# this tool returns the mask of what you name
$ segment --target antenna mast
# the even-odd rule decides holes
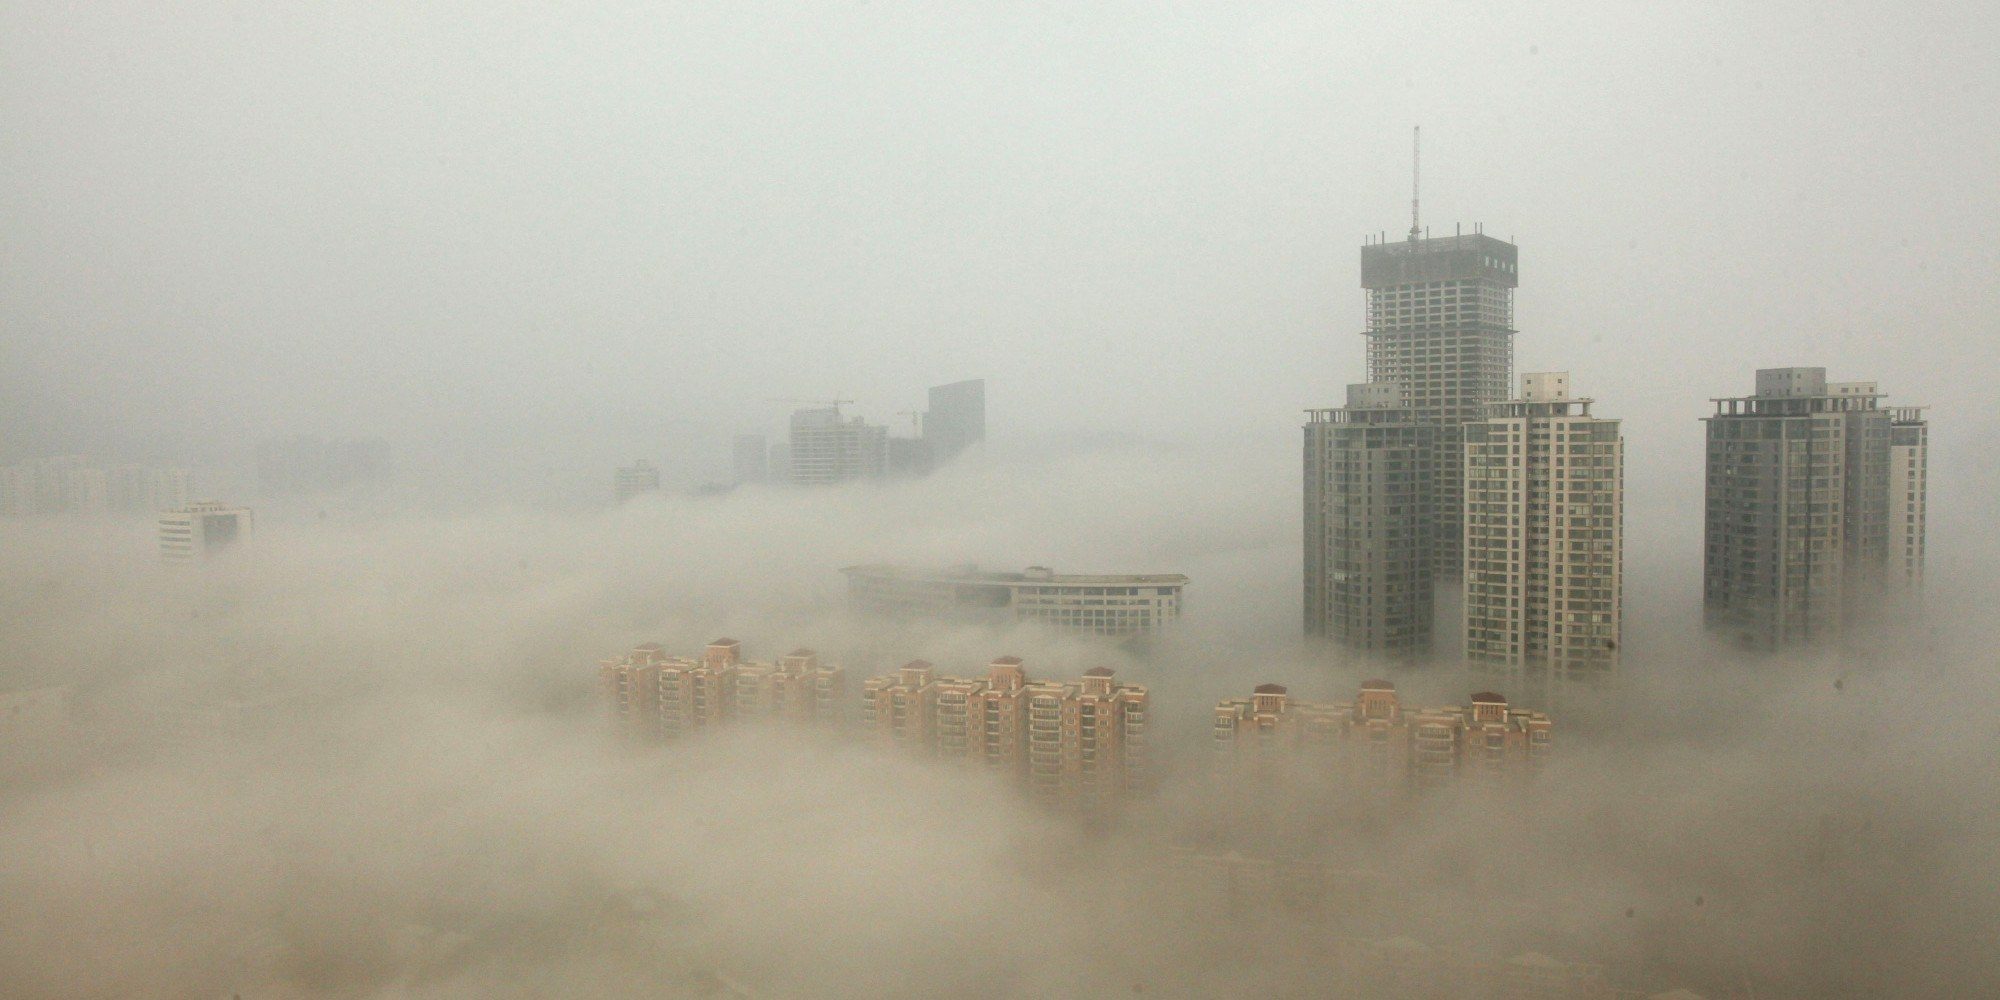
[[[1420,163],[1420,126],[1413,126],[1412,192],[1412,225],[1409,232],[1409,241],[1416,242],[1420,237],[1419,219]]]

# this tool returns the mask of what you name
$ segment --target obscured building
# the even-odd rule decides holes
[[[650,461],[638,460],[631,466],[617,468],[614,475],[614,501],[621,504],[643,494],[656,493],[661,489],[660,471]]]
[[[738,434],[733,443],[733,461],[735,482],[739,485],[765,483],[770,477],[769,447],[765,436],[760,434]]]
[[[931,460],[940,466],[949,462],[968,448],[983,441],[986,433],[984,379],[972,379],[929,388],[928,407],[923,426],[923,439],[928,445]]]
[[[1145,789],[1150,781],[1149,752],[1146,739],[1148,698],[1145,687],[1117,682],[1111,668],[1092,668],[1077,682],[1029,680],[1018,657],[1002,657],[992,661],[984,678],[941,677],[927,661],[913,661],[896,671],[869,679],[863,686],[862,729],[884,743],[919,755],[968,760],[1021,779],[1036,797],[1079,805],[1108,804],[1121,796]]]
[[[1305,429],[1304,486],[1304,618],[1306,634],[1330,639],[1352,649],[1400,657],[1417,656],[1431,646],[1434,614],[1435,448],[1437,425],[1420,419],[1400,383],[1350,384],[1346,408],[1311,410]]]
[[[769,663],[743,660],[739,641],[725,638],[710,643],[699,658],[672,657],[657,643],[642,644],[626,655],[599,662],[599,693],[615,722],[632,736],[649,741],[673,740],[732,719],[772,719],[823,726],[837,726],[844,719],[845,675],[841,666],[822,662],[814,651],[803,648]]]
[[[878,478],[884,475],[887,465],[887,427],[866,423],[860,416],[846,417],[835,407],[797,410],[791,416],[788,461],[789,480],[793,486],[824,486]]]
[[[390,445],[381,438],[343,439],[325,439],[315,435],[300,435],[292,438],[267,440],[256,449],[256,465],[260,485],[268,495],[311,495],[339,491],[355,485],[386,479],[392,473],[392,455]]]
[[[1177,574],[1101,575],[1060,575],[1045,567],[1029,567],[1021,572],[983,572],[971,565],[936,570],[884,564],[843,567],[852,606],[863,612],[997,625],[1012,621],[1037,621],[1068,631],[1118,638],[1157,631],[1180,616],[1187,576]]]
[[[1465,774],[1489,777],[1531,774],[1552,750],[1552,723],[1547,714],[1513,707],[1498,693],[1482,692],[1471,695],[1470,704],[1439,707],[1404,706],[1391,682],[1371,679],[1352,702],[1326,703],[1295,701],[1281,684],[1260,684],[1249,698],[1225,699],[1214,711],[1213,736],[1217,748],[1235,757],[1252,759],[1267,755],[1317,755],[1348,777],[1385,787],[1436,784]]]
[[[162,559],[171,562],[194,562],[208,558],[247,538],[252,528],[252,512],[248,509],[211,501],[193,504],[157,515],[158,539]]]
[[[1487,405],[1485,419],[1466,424],[1464,627],[1464,652],[1471,671],[1550,705],[1572,690],[1601,684],[1615,675],[1622,641],[1623,444],[1618,420],[1592,417],[1590,398],[1571,398],[1568,372],[1526,374],[1520,399]]]
[[[187,505],[188,473],[184,470],[131,465],[99,467],[82,456],[62,456],[0,468],[0,516],[17,517],[58,515],[71,516],[99,516],[107,514],[153,514]]]
[[[1707,476],[1704,563],[1704,601],[1708,625],[1746,646],[1768,649],[1836,641],[1861,617],[1877,612],[1891,591],[1920,578],[1927,429],[1918,408],[1884,409],[1874,382],[1829,383],[1822,368],[1759,369],[1756,396],[1715,399],[1707,425]]]

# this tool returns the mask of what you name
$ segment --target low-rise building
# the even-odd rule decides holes
[[[251,510],[213,501],[197,503],[161,513],[157,521],[160,552],[163,560],[176,563],[188,563],[208,558],[249,535],[253,521]]]
[[[1033,620],[1075,633],[1120,637],[1156,632],[1180,616],[1187,577],[1179,574],[1061,575],[1046,567],[1029,567],[1021,572],[983,572],[971,564],[937,571],[906,566],[877,564],[845,567],[850,602],[858,611],[895,616],[936,618],[982,625]]]

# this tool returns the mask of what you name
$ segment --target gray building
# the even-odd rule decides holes
[[[983,379],[972,379],[929,388],[928,407],[923,427],[923,440],[929,444],[929,460],[937,465],[943,465],[971,446],[985,439],[985,399]]]
[[[1715,415],[1706,418],[1707,464],[1703,601],[1708,623],[1744,645],[1767,649],[1837,640],[1848,627],[1882,603],[1890,585],[1921,577],[1926,428],[1918,409],[1886,410],[1873,382],[1829,383],[1824,368],[1759,369],[1754,396],[1714,399]]]
[[[1352,648],[1394,655],[1416,654],[1429,648],[1432,636],[1436,424],[1418,418],[1401,384],[1368,383],[1349,386],[1347,407],[1311,410],[1304,431],[1304,525],[1305,629],[1308,635],[1331,638]]]
[[[1119,637],[1155,632],[1180,615],[1187,577],[1179,574],[1059,575],[1046,567],[1028,567],[1024,572],[983,572],[971,564],[939,570],[880,564],[844,567],[851,604],[857,610],[884,615],[986,624],[1033,620],[1074,633]]]
[[[1622,578],[1623,446],[1618,420],[1593,417],[1589,398],[1571,398],[1568,372],[1526,374],[1520,398],[1487,406],[1485,419],[1466,424],[1465,503],[1464,649],[1469,668],[1502,688],[1548,704],[1579,688],[1599,686],[1616,676],[1622,640]]]
[[[211,501],[192,504],[181,509],[161,513],[157,521],[160,552],[163,560],[172,563],[191,563],[205,559],[249,536],[252,524],[251,510]]]
[[[614,497],[616,502],[622,504],[641,494],[659,492],[661,485],[659,469],[647,460],[636,460],[633,466],[616,468],[614,476]]]
[[[1361,283],[1366,292],[1367,375],[1370,383],[1399,383],[1407,389],[1414,419],[1439,427],[1431,448],[1435,479],[1433,567],[1439,578],[1457,579],[1462,569],[1463,426],[1484,416],[1484,405],[1508,399],[1513,369],[1513,293],[1518,284],[1518,247],[1480,232],[1424,239],[1414,225],[1407,240],[1372,242],[1361,249]]]
[[[794,411],[791,418],[787,464],[789,480],[794,486],[822,486],[883,477],[887,465],[887,427],[870,425],[858,416],[844,419],[837,406]]]
[[[734,438],[733,453],[734,480],[737,484],[764,483],[770,477],[769,448],[765,436],[760,434],[739,434]]]

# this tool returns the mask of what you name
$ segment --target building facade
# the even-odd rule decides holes
[[[883,564],[844,567],[850,602],[855,609],[869,613],[997,625],[1012,621],[1037,621],[1068,632],[1120,638],[1156,632],[1180,616],[1188,577],[1178,574],[1106,575],[1060,575],[1045,567],[1029,567],[1021,573],[983,572],[971,565],[938,570]]]
[[[1416,420],[1438,427],[1431,451],[1435,485],[1433,566],[1440,579],[1456,579],[1461,571],[1462,452],[1464,424],[1482,418],[1484,405],[1507,399],[1513,371],[1513,295],[1518,283],[1518,247],[1479,232],[1423,239],[1414,226],[1407,240],[1374,242],[1362,247],[1362,285],[1366,292],[1367,373],[1369,382],[1401,384]]]
[[[1225,699],[1214,711],[1213,738],[1218,751],[1252,762],[1275,755],[1289,759],[1305,754],[1325,758],[1343,776],[1370,787],[1389,788],[1435,785],[1466,775],[1488,778],[1520,777],[1536,771],[1552,750],[1552,722],[1546,714],[1510,706],[1500,694],[1476,692],[1467,705],[1428,707],[1403,706],[1392,683],[1375,679],[1364,683],[1354,702],[1337,703],[1296,702],[1281,684],[1260,684],[1249,698]]]
[[[984,379],[973,379],[932,387],[928,390],[928,407],[923,426],[923,440],[927,442],[929,459],[937,465],[945,464],[970,447],[983,441],[986,433]]]
[[[622,504],[640,495],[659,492],[661,485],[659,470],[650,461],[638,460],[632,466],[616,468],[614,476],[614,501]]]
[[[1925,558],[1925,532],[1927,508],[1927,463],[1928,427],[1921,407],[1891,407],[1890,414],[1889,519],[1890,585],[1916,588],[1922,584]]]
[[[1465,502],[1464,650],[1469,668],[1547,705],[1579,686],[1600,685],[1615,676],[1622,639],[1623,452],[1619,421],[1591,416],[1591,399],[1571,397],[1568,372],[1525,375],[1520,399],[1487,406],[1486,418],[1466,425]]]
[[[1837,641],[1856,620],[1881,606],[1891,584],[1911,580],[1910,559],[1922,552],[1921,519],[1910,508],[1924,497],[1925,431],[1920,413],[1907,413],[1900,433],[1873,382],[1830,383],[1823,368],[1760,369],[1755,396],[1714,399],[1715,413],[1706,419],[1707,457],[1704,563],[1704,605],[1708,625],[1748,647],[1770,649]],[[1891,543],[1902,546],[1892,570]],[[1892,529],[1892,506],[1900,519]]]
[[[216,502],[202,502],[159,514],[157,522],[159,548],[163,560],[175,563],[190,563],[209,558],[248,536],[253,522],[251,510]]]
[[[861,417],[844,418],[837,407],[797,410],[791,416],[786,468],[790,483],[796,486],[825,486],[883,477],[887,467],[887,427],[867,424]]]
[[[846,694],[844,669],[824,662],[810,649],[799,649],[773,663],[744,661],[739,641],[725,638],[710,643],[699,658],[671,656],[657,643],[644,643],[625,655],[600,661],[598,672],[600,696],[617,726],[641,741],[672,741],[733,719],[776,719],[830,728],[843,724]]]
[[[1404,387],[1393,382],[1349,385],[1347,407],[1308,411],[1304,443],[1304,605],[1306,634],[1336,640],[1354,649],[1397,656],[1416,655],[1431,647],[1434,610],[1434,448],[1437,426],[1418,419]]]
[[[1149,787],[1150,771],[1146,737],[1148,697],[1145,687],[1118,682],[1110,668],[1092,668],[1078,681],[1029,681],[1018,658],[1002,657],[991,662],[985,678],[940,677],[930,663],[916,660],[892,673],[869,679],[863,686],[862,728],[883,744],[921,755],[972,761],[1020,779],[1037,798],[1082,805],[1103,804]]]

